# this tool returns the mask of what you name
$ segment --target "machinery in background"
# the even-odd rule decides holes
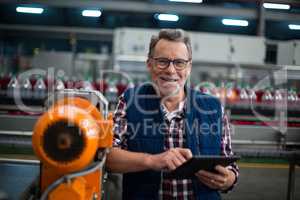
[[[118,96],[122,94],[127,88],[130,84],[121,80],[117,80],[111,81],[105,79],[96,81],[80,80],[63,80],[59,78],[55,79],[49,79],[46,77],[34,77],[10,76],[6,76],[0,77],[0,112],[10,114],[14,114],[27,115],[34,114],[34,109],[29,108],[40,108],[43,106],[44,102],[47,97],[47,93],[50,93],[56,90],[71,89],[88,90],[90,91],[95,90],[104,94],[109,102],[109,110],[113,111],[116,105],[118,100]],[[21,102],[26,107],[30,109],[20,109],[20,105],[17,105],[17,101]],[[21,110],[26,112],[20,112]]]
[[[36,122],[32,137],[32,143],[34,151],[41,161],[40,172],[40,176],[37,193],[33,195],[34,199],[49,200],[60,200],[64,199],[81,200],[92,200],[101,199],[101,182],[103,174],[102,171],[108,149],[112,146],[112,128],[113,124],[112,119],[112,115],[107,115],[107,101],[102,107],[103,115],[98,108],[93,104],[97,99],[93,98],[89,100],[83,97],[89,96],[96,97],[99,100],[104,99],[100,92],[90,91],[61,90],[57,96],[49,97],[50,101],[55,102]]]
[[[300,137],[299,133],[300,123],[300,94],[297,80],[289,87],[282,85],[276,86],[270,85],[270,87],[264,89],[251,88],[250,83],[245,85],[246,81],[240,84],[236,81],[229,85],[218,82],[215,86],[213,82],[202,82],[190,85],[195,89],[215,96],[223,102],[225,110],[230,118],[231,123],[234,125],[235,134],[233,136],[233,144],[243,148],[257,148],[258,146],[262,148],[268,147],[272,148],[289,149],[300,149]],[[105,95],[108,102],[108,111],[114,111],[118,101],[118,96],[122,94],[126,88],[132,87],[133,82],[127,82],[117,76],[103,76],[103,79],[99,79],[95,82],[72,79],[65,80],[46,77],[15,77],[4,76],[0,81],[0,119],[2,123],[0,126],[0,144],[6,147],[12,148],[22,146],[31,149],[31,142],[28,136],[31,136],[32,127],[39,115],[45,111],[44,103],[45,99],[45,91],[48,93],[57,90],[69,89],[95,91],[100,92]],[[13,123],[17,120],[21,127],[15,127]],[[138,85],[143,79],[141,79],[133,84]],[[260,131],[253,132],[251,128],[255,128]],[[289,74],[294,74],[294,71],[290,71]]]

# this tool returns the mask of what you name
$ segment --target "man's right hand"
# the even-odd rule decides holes
[[[173,170],[191,158],[192,158],[192,151],[191,153],[190,149],[184,148],[172,148],[165,152],[158,154],[153,154],[155,155],[149,154],[148,155],[146,161],[150,169],[159,171],[160,170]]]

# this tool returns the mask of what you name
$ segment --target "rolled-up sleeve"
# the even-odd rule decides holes
[[[119,147],[123,149],[127,149],[127,138],[126,134],[127,130],[126,108],[126,103],[124,99],[124,96],[123,95],[119,97],[119,99],[116,110],[115,111],[113,121],[114,121],[113,132],[114,132],[113,145],[115,147]]]
[[[222,119],[223,127],[222,131],[221,150],[221,154],[226,156],[230,156],[234,155],[231,144],[231,142],[232,128],[229,121],[228,117],[224,111],[224,108],[222,108]],[[225,193],[231,191],[237,183],[237,182],[239,175],[239,169],[237,164],[235,162],[227,167],[229,169],[235,174],[235,179],[234,183],[231,187],[224,191],[221,191]]]

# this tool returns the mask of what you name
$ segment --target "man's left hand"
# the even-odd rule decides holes
[[[235,180],[235,175],[233,171],[227,168],[220,165],[216,165],[215,169],[217,173],[213,173],[208,171],[202,170],[199,171],[195,174],[201,182],[207,186],[212,189],[225,190],[232,186]]]

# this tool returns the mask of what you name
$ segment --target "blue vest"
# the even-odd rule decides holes
[[[149,84],[127,90],[124,95],[127,106],[126,115],[127,122],[128,146],[129,151],[157,154],[164,151],[163,116],[160,107],[160,99],[157,95],[153,87]],[[215,98],[187,88],[186,89],[187,102],[184,123],[184,129],[186,136],[186,148],[190,149],[194,155],[219,155],[221,151],[221,135],[222,129],[221,106],[219,101]],[[159,200],[159,191],[161,179],[161,172],[150,170],[140,172],[128,173],[123,174],[123,200]],[[194,177],[193,182],[193,189],[196,200],[217,200],[221,199],[217,190],[213,190],[205,186],[198,180]]]

